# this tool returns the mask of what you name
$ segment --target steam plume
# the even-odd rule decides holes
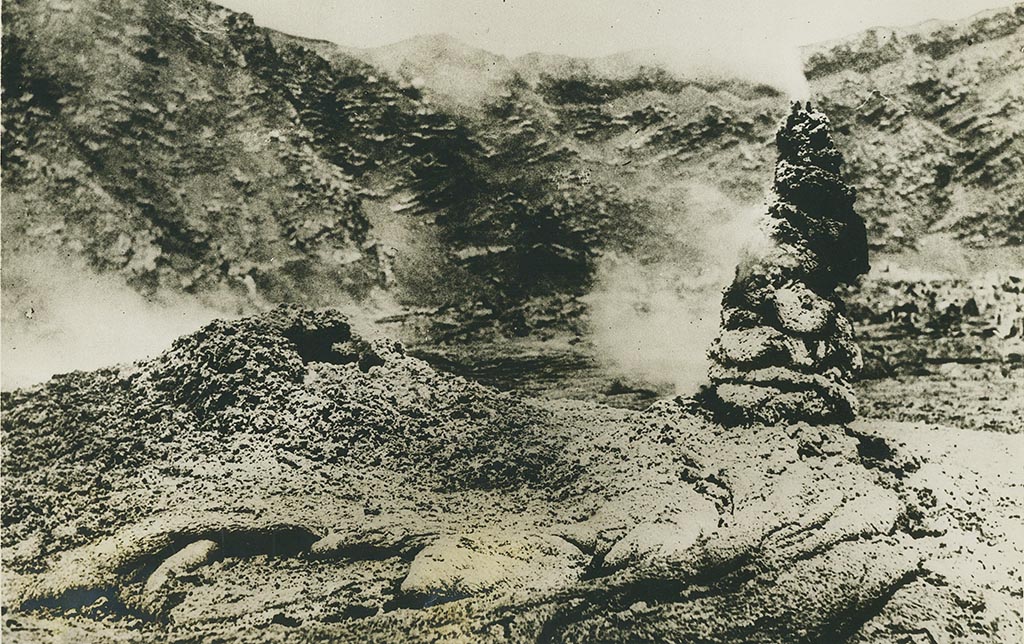
[[[612,370],[655,384],[672,384],[680,394],[692,393],[707,380],[708,361],[705,350],[716,336],[719,328],[721,291],[733,280],[736,265],[744,254],[756,253],[772,244],[760,225],[764,209],[763,204],[738,204],[712,187],[691,183],[683,216],[692,226],[675,226],[680,244],[687,244],[689,252],[662,256],[646,261],[632,257],[607,257],[598,268],[597,286],[586,298],[591,314],[592,340],[599,354]]]
[[[115,275],[98,275],[82,263],[63,256],[39,254],[4,258],[2,324],[2,388],[6,390],[43,381],[57,373],[92,369],[141,359],[166,349],[176,337],[195,330],[215,317],[224,317],[224,313],[182,296],[153,301],[130,289]]]

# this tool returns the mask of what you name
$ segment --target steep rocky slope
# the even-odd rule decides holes
[[[45,248],[83,256],[98,270],[119,272],[126,281],[147,294],[164,290],[225,295],[301,299],[312,290],[299,287],[306,279],[337,286],[335,293],[365,290],[376,275],[361,259],[369,225],[355,187],[339,166],[328,162],[310,147],[314,137],[279,90],[259,82],[233,45],[226,12],[203,2],[96,3],[14,2],[4,6],[3,98],[4,256],[7,263]]]
[[[907,29],[875,29],[841,40],[804,47],[805,71],[814,99],[836,124],[842,149],[848,150],[852,183],[861,187],[860,204],[869,223],[873,247],[899,250],[931,232],[952,231],[975,246],[1020,245],[1021,202],[1012,178],[1019,169],[1021,42],[1024,8],[1020,4],[947,23],[932,21]],[[745,99],[734,118],[748,120],[757,113],[756,95],[769,96],[778,91],[722,79],[675,79],[667,73],[626,56],[587,60],[538,54],[510,59],[472,48],[447,37],[432,36],[373,50],[351,52],[404,78],[418,78],[427,91],[479,108],[484,87],[493,92],[502,79],[520,76],[572,127],[576,146],[592,136],[604,136],[620,125],[608,103],[618,99],[655,120],[675,120],[656,100],[663,97],[634,90],[651,89],[677,95],[686,86],[708,90],[707,102],[727,101],[726,92]],[[449,87],[454,77],[479,89],[461,94]],[[675,159],[675,166],[689,169],[701,161],[685,155]],[[710,138],[732,145],[729,128],[714,131]],[[708,141],[690,141],[688,148],[705,148]],[[730,168],[714,165],[716,172],[731,174]],[[729,185],[708,175],[707,183]],[[651,140],[660,153],[670,152]]]
[[[96,269],[120,272],[130,284],[147,294],[174,291],[236,295],[225,308],[251,309],[275,301],[331,302],[345,296],[364,297],[373,286],[390,287],[410,302],[512,307],[535,295],[577,293],[586,285],[596,254],[625,244],[620,231],[638,226],[645,203],[621,196],[619,186],[582,184],[577,178],[589,174],[585,160],[554,133],[553,117],[523,83],[508,82],[506,93],[491,98],[469,117],[435,108],[411,85],[393,80],[331,46],[259,29],[247,18],[195,0],[137,4],[108,1],[75,4],[39,0],[8,7],[5,20],[4,145],[6,255],[13,260],[42,248],[81,255]]]
[[[638,239],[657,239],[659,234],[623,234],[663,228],[653,213],[680,206],[685,180],[661,181],[671,170],[660,145],[632,155],[649,138],[681,151],[706,148],[717,166],[732,167],[732,133],[742,134],[748,158],[774,120],[770,114],[733,121],[744,103],[732,95],[651,71],[612,81],[584,78],[526,80],[514,73],[468,111],[437,107],[414,86],[356,60],[336,46],[257,29],[249,19],[196,0],[134,4],[109,0],[74,4],[35,0],[5,8],[4,94],[5,257],[12,263],[43,248],[84,257],[96,270],[116,272],[147,296],[176,290],[205,296],[224,310],[251,310],[279,300],[327,303],[383,286],[407,303],[500,309],[515,324],[516,308],[532,297],[578,295],[588,287],[597,257],[610,251],[631,253]],[[750,199],[758,194],[757,182],[737,175],[731,178]],[[770,90],[752,109],[759,115],[780,103]],[[607,125],[594,146],[580,143]],[[652,107],[630,106],[641,95]],[[634,182],[635,167],[652,165]],[[622,103],[597,107],[595,99]]]
[[[669,401],[640,413],[579,403],[539,403],[437,373],[390,341],[360,341],[340,313],[281,308],[260,317],[211,324],[149,362],[60,377],[37,387],[4,394],[4,638],[13,641],[375,641],[625,641],[666,639],[885,642],[926,633],[937,641],[1014,641],[1020,634],[1020,545],[1011,530],[1020,490],[1006,475],[1016,443],[990,443],[984,468],[975,469],[976,458],[958,458],[955,470],[919,457],[887,436],[891,432],[919,440],[920,430],[860,423],[851,427],[795,424],[726,429]],[[936,458],[951,450],[927,439]]]
[[[879,247],[911,246],[928,233],[950,231],[974,247],[1020,246],[1024,237],[1024,193],[1017,178],[1024,169],[1024,61],[1020,54],[1024,41],[1024,4],[991,12],[950,24],[928,23],[912,30],[874,29],[849,40],[812,47],[805,50],[806,72],[813,92],[837,126],[840,144],[847,153],[851,181],[859,186],[862,211],[869,222],[872,240]]]
[[[525,334],[538,327],[575,325],[587,308],[579,303],[610,266],[634,266],[656,275],[671,264],[677,280],[701,274],[721,260],[702,240],[722,215],[760,207],[771,161],[770,134],[787,107],[785,97],[770,87],[726,79],[688,79],[623,58],[590,61],[538,55],[508,60],[441,37],[423,38],[380,50],[358,51],[260,29],[248,18],[198,0],[148,2],[31,0],[5,7],[4,108],[5,257],[11,266],[42,249],[80,256],[97,270],[114,272],[147,296],[186,291],[232,313],[256,310],[284,300],[320,305],[378,294],[407,307],[451,307],[428,330],[431,337],[495,322],[504,335]],[[814,95],[837,125],[874,247],[899,251],[935,231],[947,231],[977,246],[1019,245],[1021,200],[1012,178],[1018,173],[1021,8],[1016,7],[955,26],[929,25],[908,33],[874,32],[855,41],[825,45],[808,52],[807,68]]]

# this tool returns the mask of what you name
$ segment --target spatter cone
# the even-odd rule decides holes
[[[798,421],[828,423],[852,420],[857,405],[850,381],[861,365],[861,356],[853,337],[853,329],[835,292],[838,285],[852,282],[869,269],[865,225],[854,209],[855,191],[841,180],[842,156],[834,144],[827,116],[797,102],[777,135],[778,158],[773,187],[774,199],[768,210],[770,249],[746,256],[738,268],[735,280],[724,292],[721,331],[708,353],[711,359],[709,402],[726,420],[732,423]]]

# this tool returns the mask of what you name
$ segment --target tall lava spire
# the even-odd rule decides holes
[[[708,352],[711,359],[709,399],[728,421],[775,423],[780,421],[839,422],[851,420],[855,412],[855,397],[849,382],[862,363],[860,353],[853,339],[853,329],[834,290],[842,283],[850,283],[869,269],[865,225],[854,209],[855,193],[841,178],[842,157],[832,139],[828,117],[809,106],[796,103],[777,135],[778,158],[774,181],[774,200],[768,211],[769,233],[774,243],[769,251],[741,261],[733,284],[724,291],[720,334]]]

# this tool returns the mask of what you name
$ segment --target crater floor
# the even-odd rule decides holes
[[[928,424],[863,419],[847,426],[778,425],[727,429],[677,401],[661,401],[643,412],[580,402],[528,399],[438,372],[389,341],[361,341],[339,313],[283,307],[261,317],[211,324],[148,363],[58,377],[39,387],[4,394],[5,526],[4,638],[26,642],[51,641],[638,641],[1018,641],[1021,631],[1020,482],[1012,473],[1022,448],[1020,435],[970,433]]]

